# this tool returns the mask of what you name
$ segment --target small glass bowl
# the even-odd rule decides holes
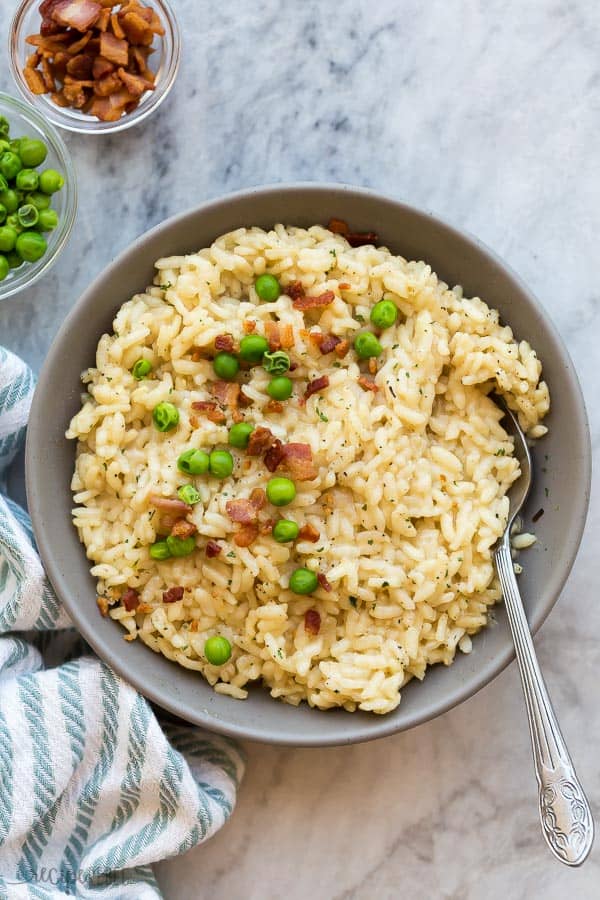
[[[115,122],[103,122],[74,108],[62,108],[53,103],[48,94],[34,95],[29,89],[23,75],[23,70],[27,58],[35,49],[26,43],[26,36],[39,33],[41,18],[38,7],[41,0],[22,0],[13,18],[9,32],[9,58],[12,73],[18,88],[25,99],[54,124],[70,131],[85,134],[107,134],[124,130],[142,121],[154,112],[164,100],[173,86],[179,68],[181,40],[179,27],[174,14],[167,0],[148,0],[147,4],[155,10],[165,30],[164,36],[157,36],[152,46],[155,52],[149,57],[148,64],[156,76],[155,90],[146,92],[142,97],[138,106],[133,112],[127,113]]]
[[[10,125],[10,139],[27,136],[43,139],[48,147],[48,154],[40,169],[52,168],[60,172],[64,178],[64,184],[61,190],[52,195],[52,207],[57,213],[59,220],[55,230],[43,233],[49,245],[46,253],[34,263],[25,262],[18,268],[10,270],[6,278],[0,282],[0,302],[35,282],[51,267],[66,244],[76,217],[77,203],[77,193],[75,172],[70,155],[59,133],[32,106],[0,92],[0,115],[5,116]]]

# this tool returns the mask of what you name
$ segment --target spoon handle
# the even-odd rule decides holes
[[[542,830],[549,848],[560,861],[570,866],[577,866],[583,863],[590,851],[594,837],[594,825],[588,801],[577,777],[548,694],[538,662],[513,567],[509,537],[506,533],[495,554],[497,568],[515,646],[530,728],[536,775],[539,787],[539,807]]]

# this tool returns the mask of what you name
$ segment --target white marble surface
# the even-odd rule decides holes
[[[597,262],[600,239],[600,17],[596,0],[433,0],[316,2],[173,0],[185,33],[183,65],[174,93],[155,118],[130,132],[106,140],[68,136],[82,188],[77,234],[49,278],[0,310],[0,340],[38,367],[60,322],[88,281],[125,245],[148,226],[197,201],[249,184],[299,179],[347,181],[370,186],[435,211],[476,233],[508,260],[538,294],[561,329],[577,365],[589,407],[597,463],[600,443],[600,410],[597,398],[600,322]],[[600,843],[582,870],[568,870],[555,863],[540,841],[528,737],[515,666],[470,702],[411,733],[355,748],[293,751],[248,745],[248,772],[232,822],[213,842],[159,868],[160,879],[168,900],[272,900],[361,900],[373,897],[442,900],[596,900],[600,894]],[[599,498],[596,486],[583,548],[560,602],[537,639],[540,657],[580,774],[600,816],[600,609]],[[12,88],[5,65],[0,72],[0,88]]]

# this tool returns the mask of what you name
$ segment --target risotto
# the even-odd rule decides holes
[[[73,518],[97,579],[99,610],[122,624],[127,641],[140,640],[179,665],[199,672],[218,692],[243,699],[251,682],[260,681],[287,703],[388,713],[399,704],[402,685],[436,663],[451,664],[457,651],[470,651],[472,636],[485,626],[501,591],[493,566],[493,547],[505,528],[509,507],[507,492],[520,470],[492,392],[502,395],[531,439],[543,436],[550,398],[535,351],[499,321],[499,312],[441,282],[425,262],[408,261],[376,245],[376,236],[352,235],[335,221],[329,227],[239,228],[194,254],[158,260],[153,286],[125,303],[97,347],[96,366],[82,374],[87,394],[66,435],[77,440]]]

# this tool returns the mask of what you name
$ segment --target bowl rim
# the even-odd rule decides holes
[[[64,208],[63,218],[55,230],[58,234],[52,252],[40,258],[41,265],[31,276],[19,283],[17,278],[14,282],[0,282],[0,303],[35,284],[54,265],[69,239],[77,217],[78,203],[78,193],[75,167],[70,153],[62,137],[55,127],[31,103],[4,92],[0,92],[0,103],[14,108],[21,117],[29,121],[43,133],[64,170]]]
[[[306,182],[291,182],[255,186],[218,196],[166,219],[138,237],[97,275],[72,308],[55,337],[46,357],[33,399],[26,443],[26,488],[28,504],[38,548],[48,576],[76,627],[101,659],[152,702],[185,720],[230,737],[277,745],[312,747],[346,745],[382,738],[417,726],[438,717],[473,696],[490,683],[515,659],[514,645],[509,635],[504,649],[472,677],[438,702],[418,709],[399,724],[390,716],[377,717],[377,722],[368,726],[360,724],[350,736],[344,729],[330,731],[325,738],[310,733],[300,738],[285,734],[263,734],[259,727],[250,727],[216,717],[201,709],[191,715],[187,705],[164,689],[154,687],[129,670],[127,656],[110,650],[96,634],[75,599],[70,597],[61,572],[54,561],[52,548],[45,529],[38,482],[42,477],[36,466],[30,464],[34,445],[45,446],[41,413],[43,406],[43,386],[48,383],[48,373],[60,362],[65,338],[110,269],[126,264],[144,243],[162,230],[200,214],[210,215],[211,211],[230,201],[277,192],[283,198],[286,193],[310,190],[318,193],[343,192],[390,204],[409,214],[428,217],[509,274],[523,292],[544,323],[564,362],[562,375],[574,400],[576,429],[581,445],[582,485],[576,500],[576,531],[569,536],[569,547],[562,570],[550,572],[545,605],[536,608],[528,618],[532,635],[537,632],[556,603],[577,556],[585,526],[591,490],[591,440],[588,420],[581,389],[572,361],[560,334],[545,309],[513,269],[477,237],[428,210],[411,205],[371,189],[342,183]]]
[[[154,0],[167,24],[171,32],[172,46],[171,54],[166,61],[165,81],[160,90],[156,90],[149,101],[115,122],[103,122],[90,116],[86,119],[70,119],[59,106],[49,103],[43,105],[44,115],[53,125],[73,133],[96,136],[113,134],[126,130],[143,121],[159,108],[170,93],[176,80],[181,60],[182,35],[178,20],[169,0]],[[42,101],[34,105],[31,100],[32,95],[23,78],[21,70],[23,61],[17,58],[17,38],[21,21],[31,8],[37,5],[38,0],[21,0],[12,17],[8,31],[8,56],[10,69],[15,83],[22,97],[37,109],[42,107]]]

